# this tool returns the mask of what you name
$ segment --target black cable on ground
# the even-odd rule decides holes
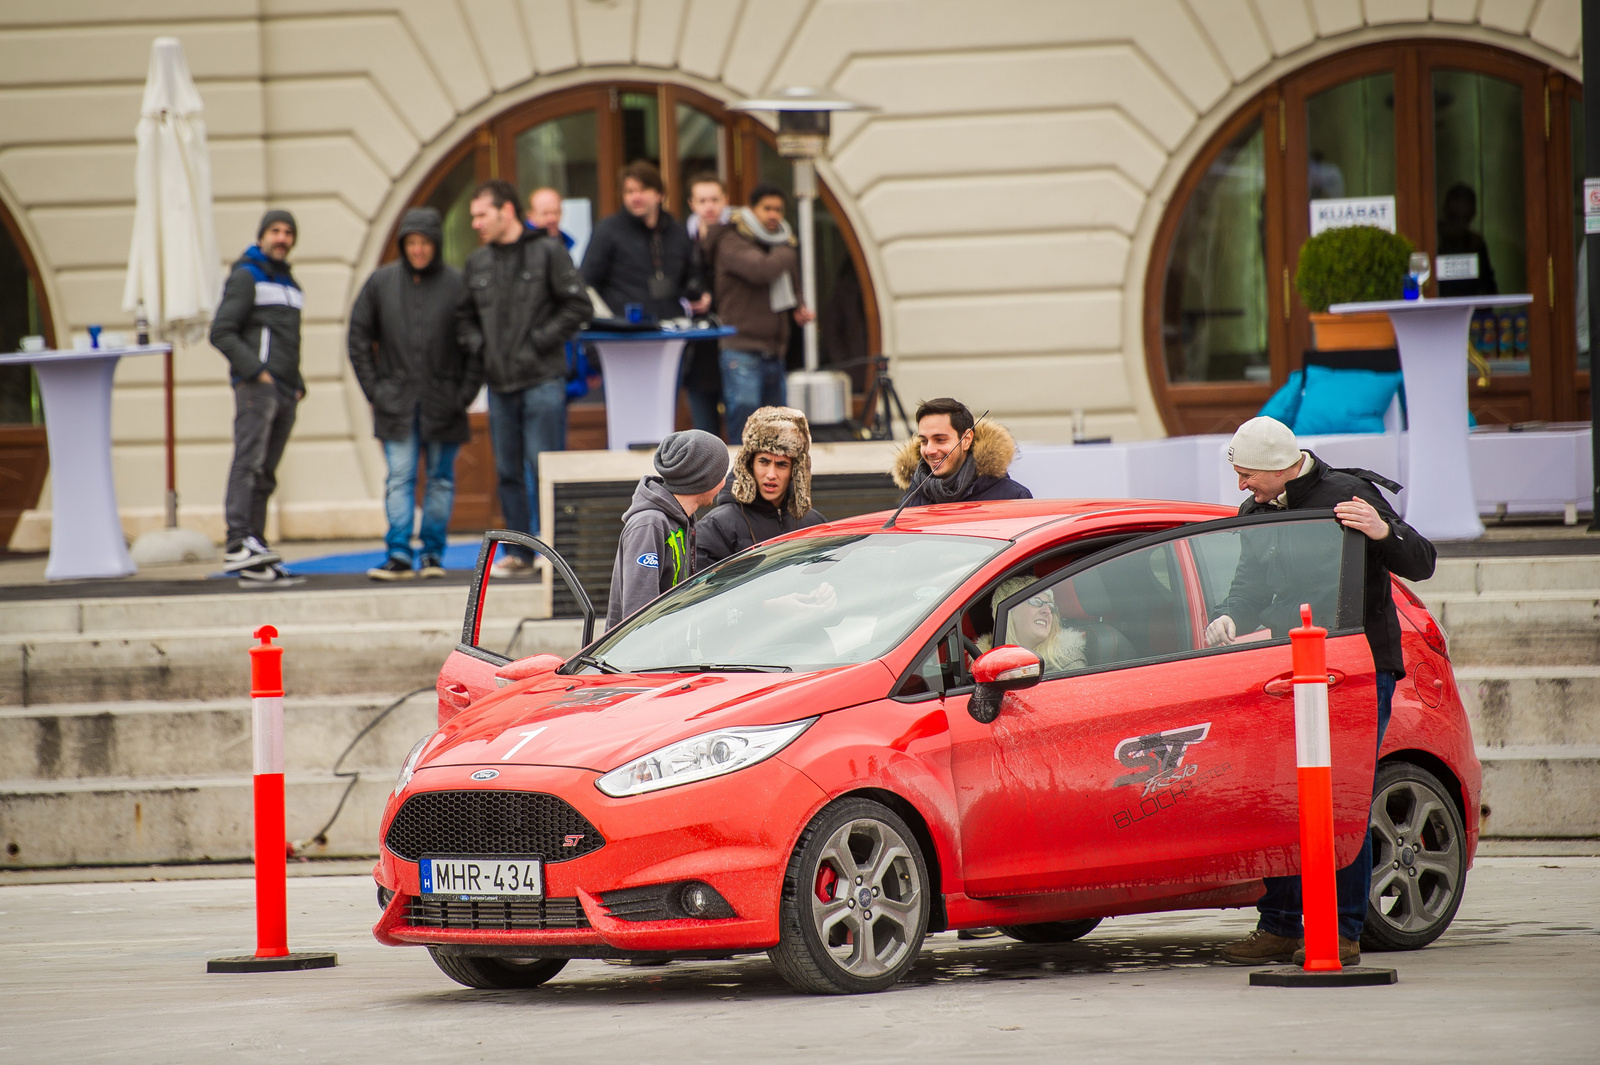
[[[334,776],[348,779],[348,783],[333,813],[321,829],[308,840],[294,842],[293,850],[297,855],[305,845],[327,846],[327,834],[342,812],[347,800],[360,778],[360,770],[342,771],[342,764],[361,740],[367,735],[391,713],[410,699],[422,693],[434,691],[433,686],[425,686],[406,693],[387,706],[359,731],[336,760],[332,771]]]

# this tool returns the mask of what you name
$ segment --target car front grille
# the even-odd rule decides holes
[[[592,824],[565,801],[549,794],[486,790],[423,792],[410,796],[394,819],[384,840],[388,849],[403,860],[415,861],[426,855],[530,856],[554,863],[590,854],[606,842]]]
[[[436,897],[422,898],[411,899],[407,911],[407,922],[414,927],[473,930],[519,930],[588,929],[590,924],[577,898],[507,899],[464,900]]]

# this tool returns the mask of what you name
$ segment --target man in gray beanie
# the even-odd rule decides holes
[[[645,475],[636,488],[631,505],[622,516],[624,527],[614,563],[605,628],[612,629],[648,602],[687,579],[695,571],[695,512],[715,499],[729,468],[728,448],[718,437],[698,429],[672,433],[660,443],[653,462],[658,475]]]
[[[1376,486],[1399,492],[1401,486],[1368,470],[1330,468],[1313,453],[1301,450],[1292,430],[1270,417],[1256,417],[1242,424],[1229,444],[1228,459],[1238,476],[1240,489],[1252,493],[1238,508],[1241,515],[1287,510],[1332,509],[1337,522],[1366,536],[1363,624],[1376,667],[1377,711],[1376,745],[1381,748],[1396,682],[1404,676],[1399,618],[1393,603],[1391,572],[1411,581],[1427,580],[1434,572],[1436,548],[1395,514]],[[1248,964],[1304,960],[1300,878],[1266,877],[1264,894],[1258,902],[1258,927],[1247,938],[1223,946],[1221,954],[1229,962]],[[1274,577],[1278,569],[1295,564],[1276,551],[1277,540],[1266,536],[1256,542],[1257,550],[1242,550],[1230,591],[1205,633],[1207,646],[1230,645],[1262,619],[1262,595],[1284,582]],[[1372,871],[1372,848],[1369,834],[1353,863],[1337,871],[1339,955],[1342,965],[1358,964]]]
[[[234,452],[226,487],[224,507],[227,531],[223,568],[248,586],[281,583],[290,578],[278,555],[267,546],[265,532],[267,503],[276,486],[276,471],[306,389],[300,371],[301,310],[304,296],[286,261],[298,234],[292,213],[276,208],[264,213],[258,228],[257,243],[246,249],[232,269],[213,319],[209,340],[227,359],[235,401]]]

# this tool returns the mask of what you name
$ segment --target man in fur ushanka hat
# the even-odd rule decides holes
[[[733,462],[731,482],[717,497],[714,509],[701,521],[697,537],[697,569],[704,568],[760,542],[790,531],[823,523],[826,519],[811,506],[810,432],[806,416],[795,408],[771,406],[756,409],[745,422],[741,448]]]

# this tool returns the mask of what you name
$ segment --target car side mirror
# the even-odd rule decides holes
[[[559,655],[543,653],[516,660],[507,664],[496,671],[494,675],[497,688],[552,672],[566,661]]]
[[[1020,646],[1006,645],[994,649],[980,656],[973,664],[973,674],[976,686],[968,704],[968,711],[974,719],[982,723],[991,723],[998,715],[1005,692],[1027,688],[1037,684],[1042,676],[1042,664],[1037,655]]]

